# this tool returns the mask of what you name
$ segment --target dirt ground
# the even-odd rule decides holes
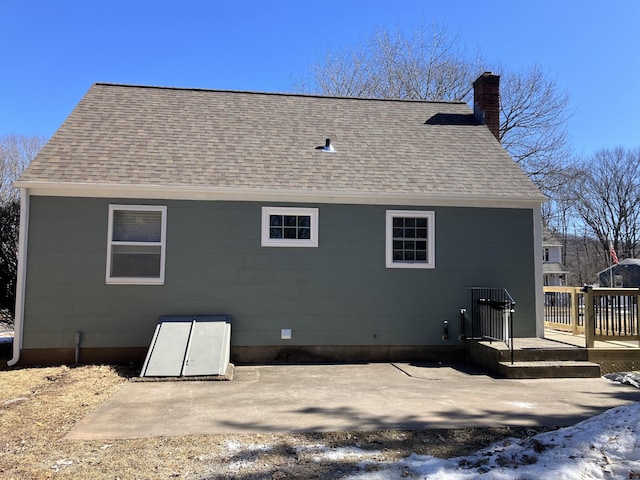
[[[68,441],[63,436],[81,419],[116,392],[123,384],[138,373],[135,367],[104,366],[95,366],[10,369],[0,372],[0,479],[164,479],[173,478],[193,480],[250,479],[336,479],[368,469],[377,469],[376,462],[392,461],[407,457],[412,453],[448,458],[467,454],[506,437],[524,437],[536,434],[543,429],[501,427],[497,428],[406,431],[341,432],[297,434],[211,435],[108,441]],[[355,448],[371,453],[372,463],[363,466],[361,456],[327,455],[328,450]]]

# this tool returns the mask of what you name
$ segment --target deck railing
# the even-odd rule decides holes
[[[475,287],[471,288],[472,298],[472,337],[485,339],[491,341],[500,341],[506,344],[509,349],[511,357],[511,363],[513,363],[513,315],[515,311],[515,302],[507,290],[503,288],[489,288]]]
[[[572,332],[575,336],[584,332],[584,317],[583,312],[584,308],[582,287],[544,286],[544,316],[545,328]]]
[[[585,333],[585,347],[594,348],[596,341],[640,341],[640,288],[600,288],[587,286],[585,287],[544,287],[545,297],[544,313],[545,321],[545,327],[560,330],[571,331],[574,335]]]
[[[596,288],[588,286],[584,288],[585,302],[585,340],[587,348],[594,348],[594,341],[608,341],[612,340],[625,341],[640,341],[639,322],[640,313],[639,308],[640,288]]]

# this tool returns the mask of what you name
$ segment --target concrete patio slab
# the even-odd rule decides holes
[[[447,428],[530,425],[563,426],[573,424],[610,408],[640,400],[640,390],[630,386],[613,383],[601,378],[571,379],[496,379],[462,366],[415,365],[403,363],[332,365],[237,366],[235,380],[228,382],[129,382],[111,398],[75,426],[67,435],[68,439],[115,439],[178,435],[353,430]]]

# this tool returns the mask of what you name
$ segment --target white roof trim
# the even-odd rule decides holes
[[[454,206],[469,207],[514,208],[534,208],[546,201],[546,197],[489,196],[485,197],[472,196],[428,194],[370,193],[359,192],[264,189],[252,189],[188,186],[128,185],[36,182],[18,181],[14,185],[19,188],[29,188],[29,195],[46,196],[116,198],[145,199],[189,200],[250,201],[353,204]]]
[[[546,274],[565,274],[570,272],[568,270],[556,269],[558,270],[552,269],[543,269],[543,273]]]

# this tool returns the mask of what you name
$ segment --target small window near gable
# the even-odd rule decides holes
[[[262,207],[262,228],[261,245],[271,247],[318,247],[318,208],[274,207]]]
[[[435,212],[431,211],[389,210],[386,213],[386,268],[419,268],[428,269],[435,268]]]
[[[106,284],[164,284],[165,270],[166,225],[166,206],[131,205],[109,205]]]

